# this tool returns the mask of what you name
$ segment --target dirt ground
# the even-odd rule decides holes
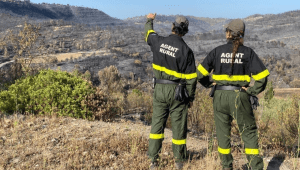
[[[147,151],[148,138],[151,127],[136,119],[139,115],[130,116],[126,118],[121,118],[114,122],[89,121],[80,119],[33,116],[14,115],[9,117],[2,117],[0,127],[0,170],[9,169],[147,169],[149,162],[146,155]],[[219,165],[216,146],[213,151],[209,154],[209,141],[217,142],[215,140],[211,140],[206,136],[193,136],[189,132],[187,142],[187,147],[189,151],[190,163],[186,164],[184,169],[216,169]],[[295,169],[300,163],[298,159],[290,158],[283,159],[274,155],[267,154],[264,158],[265,166],[266,170],[284,170]],[[166,129],[162,153],[166,158],[166,165],[164,169],[173,169],[168,162],[172,156],[172,151],[171,147],[172,139],[172,130]],[[245,157],[240,153],[236,151],[233,153],[235,169],[244,169],[243,166],[246,162]],[[130,153],[121,152],[124,147],[128,149]],[[137,156],[131,153],[137,150],[141,153]],[[131,163],[136,166],[127,165]],[[126,141],[128,137],[131,141]],[[104,146],[104,149],[99,146]],[[89,159],[88,161],[83,158]]]

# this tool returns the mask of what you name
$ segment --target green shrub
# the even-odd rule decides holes
[[[274,90],[272,82],[271,81],[269,82],[268,83],[264,92],[264,98],[268,103],[274,96]]]
[[[111,103],[109,97],[100,92],[96,93],[97,91],[101,91],[101,89],[94,89],[90,82],[86,81],[80,77],[79,72],[74,72],[75,76],[67,72],[48,70],[42,70],[35,76],[29,76],[23,79],[18,80],[5,91],[0,92],[0,110],[10,114],[16,111],[23,113],[46,114],[57,114],[60,116],[68,116],[78,118],[82,118],[95,119],[95,111],[97,111],[98,118],[103,120],[107,118],[99,115],[100,114],[107,114],[108,111],[113,111],[114,105],[110,104],[108,109],[101,109],[100,105],[103,107],[109,103]],[[117,113],[115,112],[111,114]],[[103,96],[96,96],[101,95]]]
[[[264,144],[284,146],[293,146],[297,141],[298,132],[299,116],[299,107],[298,103],[300,99],[297,95],[286,99],[281,99],[273,98],[269,101],[261,100],[263,107],[262,115],[259,122],[259,127],[260,125],[259,132],[261,137]]]
[[[210,91],[206,89],[197,88],[196,90],[195,99],[193,102],[193,106],[188,110],[188,121],[189,127],[195,130],[199,133],[206,132],[204,133],[209,133],[209,134],[213,132],[215,128],[214,120],[213,103],[212,99],[208,94]]]

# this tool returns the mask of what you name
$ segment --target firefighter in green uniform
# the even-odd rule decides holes
[[[156,80],[153,98],[153,112],[148,152],[149,156],[152,161],[149,169],[155,169],[158,165],[159,153],[162,147],[162,142],[164,138],[164,130],[168,116],[170,113],[173,134],[172,145],[175,161],[175,168],[180,170],[183,166],[183,163],[187,156],[186,142],[187,134],[187,109],[191,106],[194,99],[197,80],[197,76],[194,56],[192,51],[184,41],[182,38],[188,31],[188,20],[184,17],[177,17],[175,22],[173,23],[172,34],[166,37],[159,36],[153,29],[153,21],[156,15],[151,13],[147,17],[147,21],[145,25],[145,40],[151,48],[153,55],[153,69]]]
[[[233,169],[233,158],[231,152],[230,138],[231,130],[231,123],[233,119],[236,119],[242,139],[244,143],[245,151],[250,167],[254,170],[263,170],[263,159],[259,156],[257,128],[253,112],[252,103],[257,103],[256,96],[265,89],[269,72],[257,55],[252,49],[243,45],[243,39],[245,31],[245,25],[243,21],[239,19],[234,19],[227,25],[226,32],[227,44],[222,45],[217,47],[210,52],[201,64],[197,68],[198,81],[206,87],[210,87],[213,83],[215,91],[213,98],[214,116],[218,142],[218,150],[223,168],[223,169],[228,170]],[[249,87],[251,76],[255,81],[254,86]],[[213,69],[212,79],[214,83],[209,81],[209,74]]]

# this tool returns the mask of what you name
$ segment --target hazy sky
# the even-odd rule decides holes
[[[225,18],[243,18],[255,14],[276,14],[294,10],[300,9],[300,0],[179,0],[151,0],[147,1],[143,0],[31,0],[31,2],[36,3],[41,3],[43,2],[50,3],[67,4],[77,6],[81,6],[99,9],[112,17],[123,19],[130,17],[145,15],[151,12],[156,12],[157,14],[172,15],[180,14],[185,15],[190,15],[200,17],[205,17],[216,18],[220,17]]]

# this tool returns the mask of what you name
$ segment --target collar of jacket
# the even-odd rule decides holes
[[[176,37],[180,39],[181,39],[183,38],[176,34],[171,34],[168,36]]]
[[[227,44],[233,44],[233,40],[227,39]]]
[[[233,44],[233,40],[227,40],[227,44]],[[240,46],[244,46],[242,43]]]

